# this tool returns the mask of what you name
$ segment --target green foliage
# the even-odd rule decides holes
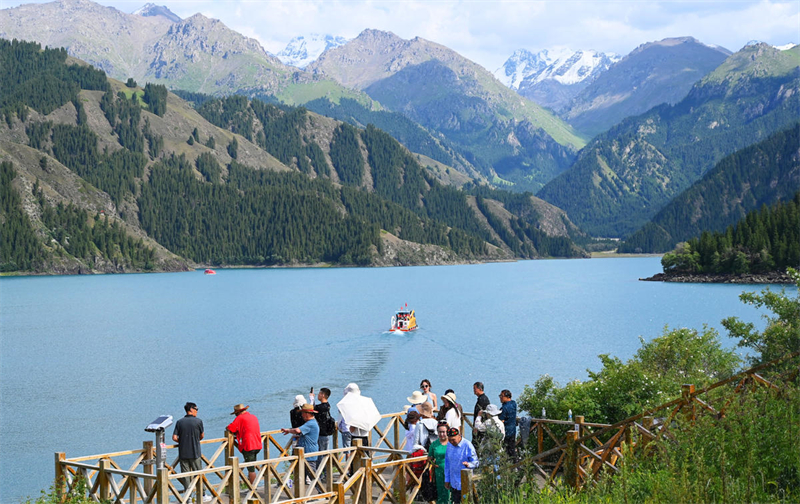
[[[58,244],[57,251],[62,250],[74,257],[82,260],[91,265],[101,260],[111,262],[114,266],[144,270],[150,270],[154,267],[155,251],[145,245],[142,239],[129,236],[117,220],[109,221],[107,216],[96,215],[90,219],[88,212],[73,205],[60,203],[54,207],[48,204],[40,197],[42,205],[42,222],[47,229],[53,241]]]
[[[125,149],[119,149],[113,152],[97,153],[97,137],[88,127],[84,126],[79,127],[59,124],[52,128],[53,154],[55,158],[89,182],[110,195],[115,202],[119,204],[128,194],[136,194],[136,179],[142,177],[147,160],[143,154]]]
[[[753,75],[743,80],[696,84],[687,97],[674,106],[663,104],[637,117],[629,118],[597,137],[582,151],[571,168],[547,184],[537,195],[543,199],[565,210],[577,225],[596,236],[624,237],[638,230],[673,198],[681,193],[724,158],[797,123],[800,94],[783,91],[800,87],[800,75],[795,70],[779,76],[769,75],[765,63],[754,55],[751,65],[757,65],[762,76]],[[751,150],[746,155],[755,155],[756,168],[744,164],[732,170],[732,178],[757,170],[775,173],[775,166],[788,161],[761,157]],[[708,195],[714,204],[734,200],[742,194],[745,206],[751,204],[753,196],[737,191],[742,181],[731,180],[734,194],[712,192]],[[675,215],[682,215],[680,226],[691,227],[685,217],[694,216],[695,208],[687,206]],[[754,174],[751,180],[771,184],[769,178]],[[769,187],[760,186],[754,196],[758,197],[769,192]],[[728,163],[735,164],[744,159],[744,155]],[[790,191],[796,191],[796,177]],[[731,209],[734,214],[739,211],[735,205]],[[715,211],[724,214],[724,206]],[[633,248],[647,244],[646,240]],[[673,227],[664,226],[669,233]],[[791,57],[783,52],[784,59]]]
[[[113,130],[117,134],[120,145],[134,152],[144,152],[144,135],[140,127],[141,109],[136,94],[132,94],[129,100],[121,90],[116,96],[109,88],[101,99],[100,106]]]
[[[321,261],[345,264],[369,264],[372,257],[371,246],[379,244],[379,228],[355,216],[343,216],[334,200],[313,189],[325,187],[296,174],[283,174],[253,170],[234,162],[229,168],[229,184],[223,185],[203,183],[195,179],[186,158],[173,156],[154,166],[147,184],[143,185],[139,203],[142,226],[151,236],[174,252],[199,262],[222,264],[244,264],[263,265],[299,262],[310,263]],[[324,190],[335,194],[332,185]]]
[[[230,157],[235,160],[238,156],[238,142],[235,136],[229,143],[227,147],[227,151]]]
[[[343,123],[334,130],[333,137],[330,147],[330,155],[333,166],[337,173],[340,181],[344,184],[348,185],[357,186],[361,185],[364,175],[365,165],[358,139],[358,131],[353,127]]]
[[[780,200],[789,200],[800,188],[800,180],[797,176],[795,156],[797,147],[800,143],[800,124],[796,123],[793,127],[776,133],[756,144],[738,151],[723,159],[697,182],[673,200],[653,217],[652,221],[628,238],[619,248],[620,252],[640,253],[669,251],[678,241],[688,240],[704,231],[721,231],[745,217],[747,213]]]
[[[16,174],[11,162],[3,161],[0,165],[0,272],[17,271],[28,271],[36,269],[41,266],[45,258],[41,244],[26,213],[23,211],[21,198],[12,184]]]
[[[0,39],[0,84],[0,113],[10,126],[12,117],[16,115],[20,120],[24,120],[26,116],[25,106],[29,107],[43,114],[47,114],[69,102],[79,104],[78,94],[81,89],[94,90],[108,90],[108,83],[103,72],[87,66],[66,64],[67,53],[66,49],[41,49],[39,43]],[[80,120],[81,106],[77,105]]]
[[[725,416],[718,419],[714,415],[702,414],[694,423],[677,415],[670,430],[675,440],[655,440],[644,450],[623,449],[624,456],[618,464],[619,472],[612,477],[601,478],[597,486],[587,485],[577,492],[558,481],[555,487],[536,485],[536,478],[529,474],[526,482],[515,484],[520,478],[519,472],[510,468],[495,472],[498,477],[479,480],[481,495],[492,495],[487,502],[517,504],[552,504],[637,503],[670,504],[688,502],[729,502],[792,503],[800,498],[800,458],[796,455],[800,449],[800,394],[796,384],[788,383],[781,395],[762,387],[743,395],[730,403]],[[524,464],[521,470],[529,471]]]
[[[614,423],[679,396],[681,384],[692,383],[699,388],[720,380],[734,373],[740,361],[733,351],[722,348],[717,332],[707,327],[701,331],[683,328],[670,331],[666,329],[662,335],[648,342],[642,341],[642,346],[628,362],[606,355],[600,355],[602,369],[598,372],[589,371],[589,379],[585,381],[573,381],[562,387],[547,375],[540,378],[533,387],[526,387],[520,399],[520,407],[537,417],[545,407],[548,418],[566,419],[568,410],[572,410],[575,415],[584,415],[587,422]]]
[[[210,135],[207,140],[205,144],[209,149],[215,149],[216,143],[215,139],[213,135]]]
[[[203,153],[197,157],[195,162],[197,170],[203,175],[208,182],[212,182],[219,183],[221,180],[222,169],[214,156],[209,153]]]
[[[147,83],[144,89],[144,102],[148,104],[148,107],[151,112],[161,117],[163,117],[166,111],[167,105],[167,91],[166,86]]]
[[[125,83],[126,87],[130,88],[134,88],[137,87],[137,84],[135,80],[131,77],[129,77]]]
[[[149,119],[146,119],[142,131],[144,137],[148,143],[148,151],[151,159],[156,159],[160,154],[163,151],[164,143],[163,137],[152,132]],[[209,138],[213,140],[213,137]]]
[[[797,287],[794,298],[788,294],[785,288],[778,292],[767,289],[762,290],[760,294],[749,292],[742,293],[739,298],[746,304],[761,308],[768,308],[772,313],[762,316],[766,321],[766,328],[762,331],[757,331],[753,323],[746,323],[735,317],[727,318],[722,322],[732,337],[739,339],[739,346],[753,349],[757,352],[749,356],[750,363],[755,365],[773,360],[800,349],[800,272],[792,268],[787,269]]]
[[[747,273],[761,273],[773,271],[784,271],[788,267],[800,264],[800,191],[786,204],[779,201],[771,207],[765,207],[750,212],[739,223],[730,226],[723,232],[703,232],[699,238],[692,238],[686,243],[682,243],[673,251],[664,255],[661,261],[665,272],[742,274]]]
[[[337,105],[326,98],[321,98],[308,102],[303,106],[315,112],[362,128],[370,124],[386,132],[413,152],[425,155],[444,164],[452,166],[456,164],[455,154],[451,149],[444,146],[442,141],[438,141],[427,131],[411,120],[399,113],[387,111],[372,111],[356,100],[348,98],[342,98]]]

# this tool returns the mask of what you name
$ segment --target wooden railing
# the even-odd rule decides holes
[[[204,494],[211,497],[211,504],[238,504],[242,503],[285,504],[315,501],[342,504],[346,501],[407,503],[414,501],[422,483],[409,466],[427,457],[407,458],[408,452],[400,449],[404,436],[400,431],[402,412],[385,415],[369,434],[369,446],[362,446],[359,439],[353,447],[339,448],[335,435],[333,449],[307,454],[301,449],[291,449],[291,439],[278,437],[279,430],[263,432],[263,459],[242,464],[235,454],[232,436],[201,441],[211,455],[202,457],[204,469],[183,473],[176,472],[177,458],[156,472],[153,442],[144,442],[142,449],[71,458],[62,453],[55,453],[56,490],[61,495],[81,489],[93,500],[124,504],[190,504],[193,497],[200,503]],[[675,439],[672,430],[679,415],[693,421],[702,414],[724,417],[728,406],[736,395],[756,387],[779,388],[760,374],[768,367],[800,356],[798,352],[744,371],[700,390],[691,385],[684,385],[678,398],[611,425],[586,422],[583,416],[576,416],[574,421],[532,418],[527,451],[529,455],[512,467],[540,476],[545,484],[555,485],[558,479],[575,488],[595,483],[603,473],[617,474],[619,462],[627,455],[623,442],[633,454],[657,439]],[[462,492],[467,501],[477,502],[477,484],[483,473],[464,470],[462,474]],[[709,395],[722,387],[735,383],[730,393]],[[471,427],[470,414],[464,414],[461,427]],[[254,468],[256,475],[254,482],[248,481],[248,468]],[[319,458],[315,471],[307,460],[312,456]],[[179,489],[180,479],[186,482],[184,489]],[[178,445],[167,445],[168,450],[175,450]]]
[[[232,504],[247,503],[281,504],[311,502],[344,503],[346,499],[354,502],[375,496],[378,502],[411,503],[419,490],[420,480],[412,472],[409,464],[423,460],[427,457],[407,458],[408,452],[398,449],[406,436],[400,432],[402,413],[385,414],[369,434],[370,446],[361,446],[360,439],[351,447],[339,448],[335,435],[333,449],[307,454],[300,448],[291,449],[291,439],[281,435],[279,430],[262,432],[264,459],[243,463],[236,457],[232,436],[200,441],[205,453],[202,457],[203,469],[190,472],[177,473],[178,459],[165,463],[165,468],[157,471],[155,467],[155,452],[152,441],[145,441],[141,449],[70,458],[63,453],[55,453],[56,490],[61,496],[78,491],[78,482],[82,481],[84,492],[90,499],[118,504],[157,504],[202,502],[202,495],[210,496],[212,504]],[[251,483],[247,474],[250,468],[255,469],[255,480]],[[315,471],[308,461],[310,456],[318,459]],[[177,445],[166,445],[167,451],[177,449]]]
[[[596,483],[603,472],[615,474],[619,471],[618,464],[626,455],[623,442],[633,454],[643,449],[652,441],[658,439],[675,440],[675,421],[680,415],[692,422],[702,413],[720,418],[725,415],[728,405],[739,394],[760,386],[777,391],[777,386],[764,378],[761,374],[764,370],[791,359],[795,359],[800,355],[800,351],[746,370],[699,390],[689,383],[681,387],[681,397],[611,425],[586,422],[583,416],[576,416],[573,422],[545,419],[532,419],[529,441],[529,456],[511,467],[515,469],[529,470],[541,477],[546,484],[555,485],[558,478],[574,488]],[[554,434],[552,426],[563,425],[570,427],[563,435]],[[469,475],[471,492],[475,492],[475,483],[481,475]],[[719,391],[721,387],[736,383],[729,391]],[[723,392],[712,397],[711,391]],[[553,445],[548,450],[544,444]]]

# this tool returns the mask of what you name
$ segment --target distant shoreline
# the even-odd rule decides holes
[[[698,273],[694,274],[684,273],[658,273],[650,277],[638,279],[641,281],[645,281],[685,283],[711,283],[734,284],[793,284],[792,278],[785,272],[770,272],[758,274],[708,274]]]

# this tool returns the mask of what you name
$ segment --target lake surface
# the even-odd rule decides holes
[[[494,403],[500,390],[508,387],[516,398],[525,386],[547,372],[561,382],[586,378],[586,368],[599,369],[598,353],[628,358],[640,347],[639,336],[648,340],[662,333],[664,326],[701,328],[704,323],[722,330],[719,320],[732,315],[761,324],[758,312],[737,300],[742,290],[760,290],[762,286],[652,283],[637,280],[660,271],[659,257],[622,259],[556,260],[457,266],[355,269],[255,269],[219,270],[216,277],[195,273],[1,278],[0,286],[0,504],[18,502],[53,483],[53,452],[63,451],[70,457],[137,448],[152,437],[142,429],[160,413],[181,417],[184,401],[196,401],[208,437],[221,437],[235,403],[248,403],[265,430],[287,426],[293,396],[326,386],[332,389],[335,404],[347,382],[356,381],[382,412],[399,411],[422,378],[429,378],[437,395],[452,387],[467,410],[473,407],[472,382],[483,381]],[[411,334],[387,334],[392,313],[406,303],[416,310],[421,329]]]

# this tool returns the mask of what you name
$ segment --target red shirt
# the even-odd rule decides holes
[[[253,415],[245,411],[237,416],[232,423],[228,425],[227,430],[235,434],[240,452],[260,450],[264,447],[260,436],[260,427],[257,418]]]

